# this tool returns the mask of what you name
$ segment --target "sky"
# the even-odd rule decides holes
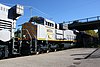
[[[60,23],[64,21],[66,22],[69,21],[80,19],[91,17],[100,16],[100,0],[0,0],[0,3],[3,4],[11,6],[14,6],[15,4],[19,4],[24,6],[24,15],[20,17],[17,21],[17,28],[18,26],[18,25],[22,24],[26,22],[30,19],[31,16],[41,16],[48,19],[55,21],[56,23]],[[31,15],[30,7],[32,7],[32,13]]]

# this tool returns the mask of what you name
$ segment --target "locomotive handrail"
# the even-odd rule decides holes
[[[31,40],[31,42],[30,46],[32,46],[32,38],[28,30],[26,29],[21,29],[27,31],[28,34]],[[21,34],[23,35],[22,32],[21,30]],[[23,36],[21,37],[23,38]]]
[[[21,30],[26,30],[29,35],[30,38],[32,39],[32,38],[28,30],[27,29],[23,29]]]
[[[28,29],[23,29],[21,30],[26,30],[29,35],[29,36],[31,39],[31,45],[29,46],[32,46],[32,37],[29,32]],[[36,47],[35,51],[37,52],[37,39],[35,37],[35,49]]]

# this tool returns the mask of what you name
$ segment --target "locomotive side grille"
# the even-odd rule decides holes
[[[6,29],[10,31],[11,31],[12,26],[12,22],[1,20],[0,21],[0,30],[5,29]]]

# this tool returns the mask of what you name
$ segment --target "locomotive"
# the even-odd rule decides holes
[[[76,36],[72,30],[68,30],[68,24],[64,23],[60,23],[58,24],[53,21],[50,20],[42,17],[35,16],[35,17],[30,18],[29,22],[27,22],[23,24],[22,25],[22,40],[27,40],[31,45],[29,46],[34,53],[35,50],[37,54],[45,51],[47,52],[51,51],[55,51],[61,49],[69,48],[74,46],[76,41],[75,38],[76,40]],[[21,44],[24,45],[26,44]],[[26,52],[21,52],[24,53]],[[28,49],[27,51],[29,51]]]
[[[15,48],[17,47],[15,46],[19,46],[17,45],[15,45],[15,38],[14,34],[16,27],[16,22],[19,17],[23,14],[24,7],[20,5],[18,5],[18,4],[12,7],[7,6],[2,4],[0,4],[0,58],[5,58],[9,56],[12,56],[13,54],[17,54],[19,50]]]

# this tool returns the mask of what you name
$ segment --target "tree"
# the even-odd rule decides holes
[[[30,18],[29,22],[35,22],[33,21],[37,22],[38,16],[35,16]]]
[[[42,23],[44,22],[44,18],[42,17],[35,16],[31,18],[30,18],[29,22],[31,22]]]
[[[16,37],[20,38],[21,32],[20,28],[19,30],[18,28],[17,31],[15,33],[15,37]]]
[[[89,35],[96,37],[98,37],[98,33],[93,30],[86,30],[85,32]]]

